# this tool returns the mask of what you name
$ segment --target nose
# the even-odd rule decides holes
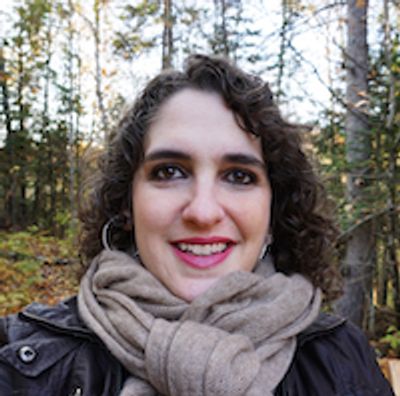
[[[199,183],[194,186],[187,203],[183,209],[182,215],[183,221],[202,228],[207,228],[220,222],[224,216],[224,209],[222,205],[218,200],[217,190],[214,186],[207,183]]]

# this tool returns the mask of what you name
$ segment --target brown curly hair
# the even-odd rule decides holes
[[[185,88],[190,88],[215,92],[222,96],[227,106],[234,112],[237,123],[246,132],[260,137],[267,170],[273,193],[271,213],[271,227],[273,239],[270,251],[277,269],[285,273],[301,273],[309,277],[315,285],[320,287],[328,300],[336,296],[340,289],[340,279],[332,253],[337,231],[327,208],[327,200],[325,192],[301,146],[301,127],[288,123],[282,118],[268,85],[256,76],[247,74],[223,58],[200,55],[193,55],[188,58],[184,72],[172,71],[163,72],[149,82],[134,104],[125,114],[112,134],[104,152],[99,160],[98,174],[91,186],[91,192],[85,201],[85,207],[81,208],[80,217],[83,223],[80,248],[85,264],[102,250],[101,232],[105,223],[112,219],[112,245],[121,250],[129,250],[132,245],[133,232],[129,229],[132,185],[133,176],[143,160],[143,141],[150,124],[162,104],[173,94]]]

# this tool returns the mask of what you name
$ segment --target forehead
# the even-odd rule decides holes
[[[204,151],[210,154],[223,150],[243,152],[248,152],[262,159],[261,146],[259,139],[253,135],[242,130],[237,123],[234,114],[226,105],[222,97],[217,93],[187,88],[171,96],[160,108],[150,125],[145,141],[145,152],[168,147],[173,149],[177,147],[189,150]]]

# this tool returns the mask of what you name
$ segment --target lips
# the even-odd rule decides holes
[[[221,263],[229,256],[233,249],[235,242],[229,238],[219,237],[210,237],[208,238],[191,238],[178,240],[171,242],[172,247],[175,255],[185,263],[194,268],[199,269],[207,269],[215,266]]]

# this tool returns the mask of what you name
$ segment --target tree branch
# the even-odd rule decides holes
[[[354,231],[363,225],[367,224],[371,221],[376,219],[392,211],[400,213],[400,206],[395,206],[397,207],[387,207],[376,213],[373,213],[369,215],[364,217],[361,221],[352,225],[346,230],[341,234],[339,236],[337,240],[337,245],[339,245],[347,241],[351,236]]]

